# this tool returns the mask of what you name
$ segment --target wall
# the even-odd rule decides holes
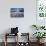
[[[6,32],[10,32],[9,28],[18,26],[19,28],[19,32],[30,32],[30,36],[32,36],[32,29],[29,27],[33,24],[36,24],[36,0],[0,0],[0,34],[2,34]],[[24,8],[24,18],[11,18],[10,15],[10,10],[11,6],[13,8],[21,7]]]

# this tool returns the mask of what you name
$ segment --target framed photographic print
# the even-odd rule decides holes
[[[45,22],[46,24],[46,0],[37,0],[36,9],[37,9],[36,20],[36,24],[39,25],[46,25]]]
[[[11,8],[10,11],[10,16],[13,17],[24,17],[24,8]]]

